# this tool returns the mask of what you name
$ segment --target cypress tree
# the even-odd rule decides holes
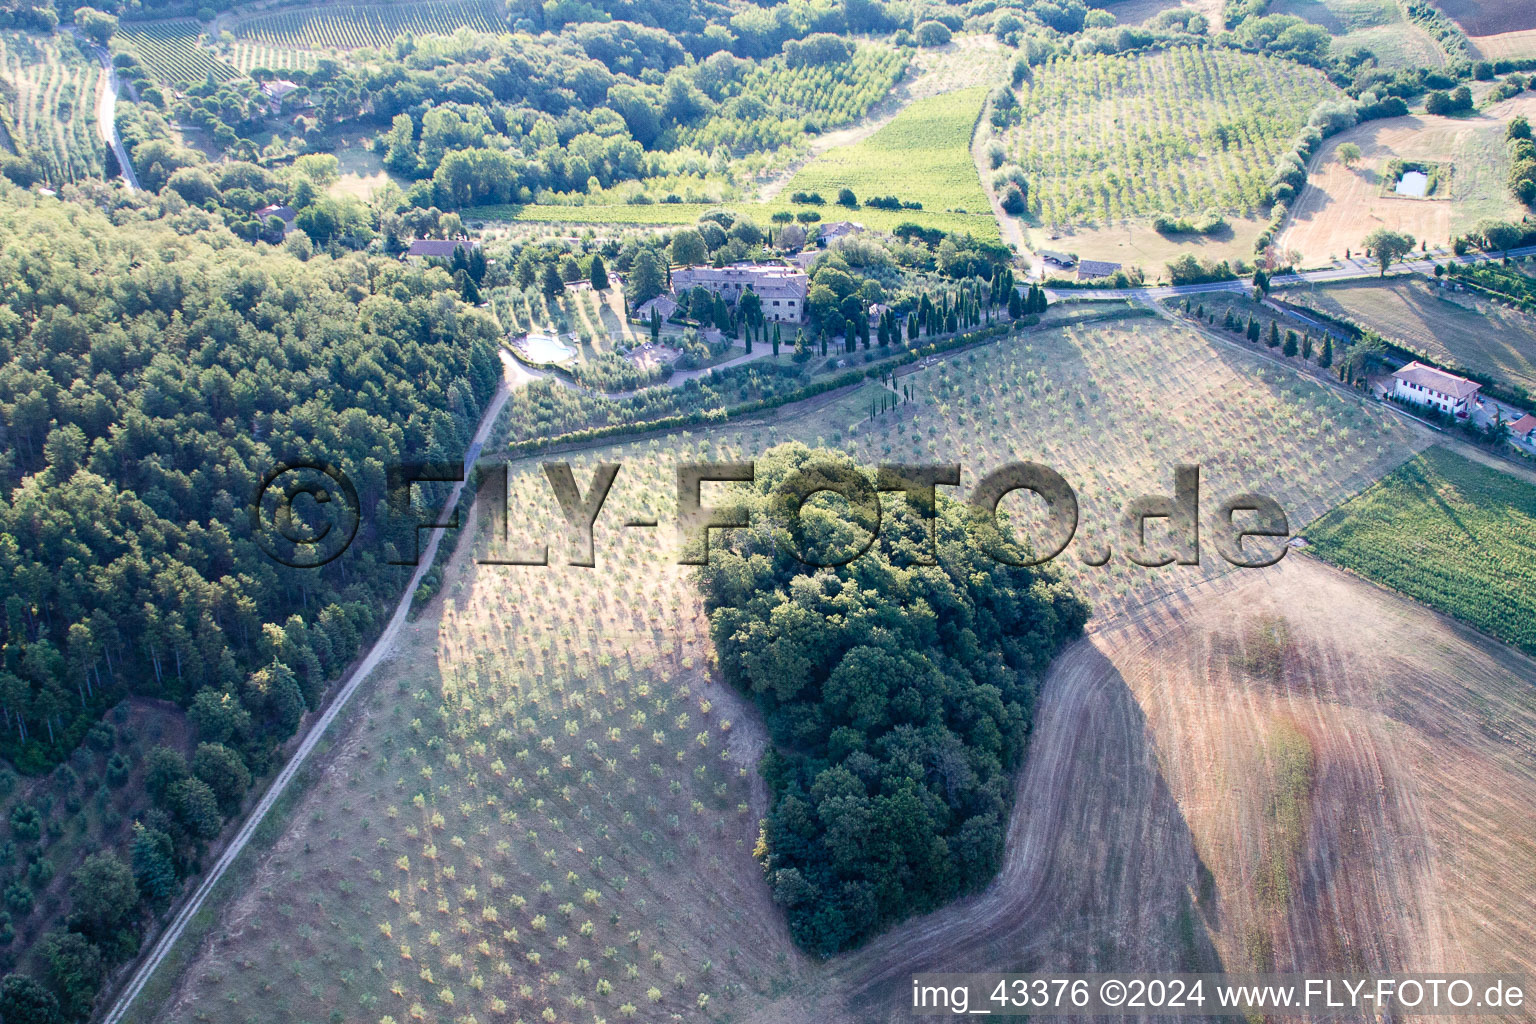
[[[1260,339],[1260,328],[1256,318],[1250,315],[1247,326],[1246,333],[1247,339],[1251,342],[1257,343]]]
[[[772,354],[777,357],[780,351],[781,339],[780,325],[776,322],[774,328],[772,340]]]
[[[1271,348],[1277,347],[1280,343],[1280,336],[1277,321],[1271,321],[1270,329],[1266,341],[1267,346]]]
[[[1304,333],[1302,341],[1301,352],[1304,359],[1311,359],[1313,352],[1313,341],[1310,336],[1310,333]]]
[[[1328,368],[1332,365],[1333,359],[1333,349],[1331,336],[1325,336],[1323,346],[1318,361],[1318,365],[1322,368]]]
[[[1284,346],[1282,351],[1285,356],[1290,357],[1296,355],[1298,350],[1298,337],[1293,330],[1286,330]]]

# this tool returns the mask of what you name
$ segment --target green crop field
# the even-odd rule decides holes
[[[5,129],[14,147],[34,154],[47,183],[56,185],[102,174],[105,149],[95,123],[95,99],[101,73],[98,64],[83,56],[71,39],[14,32],[0,33],[0,75],[7,103]]]
[[[1306,531],[1314,552],[1328,561],[1390,587],[1530,653],[1536,653],[1536,488],[1524,480],[1434,447],[1395,471],[1375,486],[1323,517]]]
[[[971,134],[987,90],[977,86],[916,100],[878,131],[862,141],[821,154],[801,168],[771,202],[742,201],[719,204],[681,203],[475,207],[465,211],[466,217],[552,223],[668,225],[692,224],[708,210],[724,207],[767,224],[773,212],[815,210],[825,221],[854,220],[876,230],[888,231],[905,222],[993,240],[1000,235],[970,152]],[[889,210],[865,207],[845,208],[833,203],[841,187],[851,188],[859,200],[894,195],[900,200],[921,202],[922,210]],[[788,199],[795,191],[818,192],[828,202],[820,207],[792,204]]]
[[[241,72],[199,44],[201,25],[193,20],[176,21],[123,25],[114,37],[114,44],[135,54],[152,77],[163,83],[174,85],[181,82],[202,82],[210,73],[218,81],[226,81],[241,77]]]
[[[1023,125],[1011,132],[1010,150],[1029,180],[1029,212],[1043,224],[1064,225],[1148,216],[1160,213],[1195,214],[1211,207],[1242,215],[1262,206],[1276,156],[1285,151],[1317,102],[1341,95],[1319,71],[1278,59],[1221,49],[1179,49],[1128,56],[1085,56],[1051,61],[1019,88]]]
[[[764,225],[768,224],[772,214],[779,211],[803,211],[812,207],[793,205],[786,200],[768,202],[745,201],[714,204],[695,203],[655,204],[485,206],[468,208],[462,212],[466,219],[581,224],[619,224],[673,226],[695,223],[702,214],[714,209],[726,209],[748,216]],[[845,219],[859,222],[874,230],[890,231],[903,222],[909,222],[958,234],[972,234],[979,238],[997,239],[998,225],[989,212],[951,213],[929,211],[893,211],[865,208],[851,210],[833,205],[816,208],[826,222]]]
[[[451,34],[462,28],[485,32],[501,31],[504,23],[495,6],[487,0],[448,1],[374,6],[325,6],[256,16],[235,25],[231,31],[240,41],[265,43],[272,46],[316,50],[349,50],[384,47],[400,35]]]
[[[854,145],[833,149],[817,157],[793,176],[782,192],[786,196],[796,191],[819,192],[830,202],[841,187],[851,188],[859,199],[892,195],[901,200],[922,202],[923,212],[985,214],[990,221],[990,207],[970,151],[972,134],[988,90],[977,86],[916,100],[878,131]],[[867,211],[860,210],[857,219],[864,219]]]

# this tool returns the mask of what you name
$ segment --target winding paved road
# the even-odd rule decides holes
[[[103,78],[99,87],[97,104],[98,132],[104,143],[110,147],[118,163],[125,187],[130,191],[139,191],[141,187],[115,126],[115,108],[120,84],[108,50],[88,42],[76,31],[75,37],[83,46],[89,46],[104,70]]]
[[[375,644],[310,728],[270,786],[247,815],[246,820],[142,960],[103,1019],[103,1024],[121,1024],[140,992],[172,949],[196,914],[314,751],[358,688],[392,650],[397,637],[408,616],[415,593],[434,562],[442,532],[434,529],[422,552],[420,561],[394,612]],[[478,427],[464,461],[467,478],[514,386],[522,385],[526,378],[504,376]],[[454,486],[444,505],[445,514],[456,505],[463,487],[462,481]]]

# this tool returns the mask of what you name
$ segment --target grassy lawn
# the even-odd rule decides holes
[[[1449,297],[1421,278],[1404,280],[1351,282],[1312,288],[1287,289],[1282,295],[1317,309],[1372,326],[1384,336],[1422,352],[1441,363],[1493,374],[1509,382],[1536,390],[1536,318],[1461,294]]]
[[[1312,550],[1324,559],[1390,587],[1530,653],[1536,653],[1536,489],[1520,479],[1434,447],[1404,465],[1358,497],[1327,514],[1306,531]]]
[[[1268,7],[1267,13],[1295,15],[1326,29],[1334,36],[1333,52],[1337,54],[1359,47],[1369,50],[1383,67],[1398,68],[1441,67],[1445,62],[1444,54],[1432,38],[1404,18],[1397,5],[1389,0],[1279,0]]]
[[[508,205],[471,207],[461,211],[466,220],[585,225],[634,225],[663,227],[694,224],[702,214],[715,209],[724,209],[748,216],[766,227],[774,211],[796,212],[813,208],[791,204],[785,200],[764,203],[750,200],[735,202],[634,205],[628,204],[573,206]],[[830,204],[819,209],[825,221],[850,219],[876,230],[889,231],[905,221],[954,233],[996,239],[998,235],[997,225],[990,212],[959,214],[928,211],[892,211],[864,208],[850,211]]]
[[[850,188],[860,200],[892,194],[902,201],[921,201],[924,213],[982,214],[991,219],[990,208],[970,152],[972,132],[987,92],[979,87],[946,93],[914,101],[878,132],[857,144],[829,151],[802,168],[787,185],[784,192],[818,192],[831,202],[841,187]],[[860,219],[878,211],[862,209],[856,212]],[[896,216],[901,220],[908,210]]]
[[[463,211],[467,219],[583,224],[681,225],[695,223],[701,214],[717,208],[731,209],[766,225],[774,212],[816,210],[825,221],[849,219],[886,232],[907,221],[953,233],[996,239],[999,233],[970,154],[970,136],[987,90],[977,87],[915,100],[879,131],[856,144],[824,152],[798,171],[775,200],[768,202],[622,204],[577,206],[480,206]],[[889,195],[923,204],[923,210],[846,209],[833,203],[840,187],[850,187],[860,200]],[[795,191],[819,192],[828,203],[820,208],[789,203]]]
[[[1452,180],[1451,232],[1455,235],[1467,233],[1483,218],[1510,219],[1511,205],[1508,182],[1510,164],[1505,124],[1501,122],[1477,127],[1458,138],[1454,150],[1455,173]]]
[[[1393,24],[1369,28],[1336,38],[1333,43],[1333,52],[1338,53],[1362,47],[1374,55],[1381,66],[1391,68],[1435,68],[1445,66],[1445,55],[1429,35],[1411,23],[1400,22]]]

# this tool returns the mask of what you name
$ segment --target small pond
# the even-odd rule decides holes
[[[1399,195],[1423,198],[1426,194],[1429,180],[1427,175],[1420,171],[1407,171],[1402,176],[1393,190]]]

